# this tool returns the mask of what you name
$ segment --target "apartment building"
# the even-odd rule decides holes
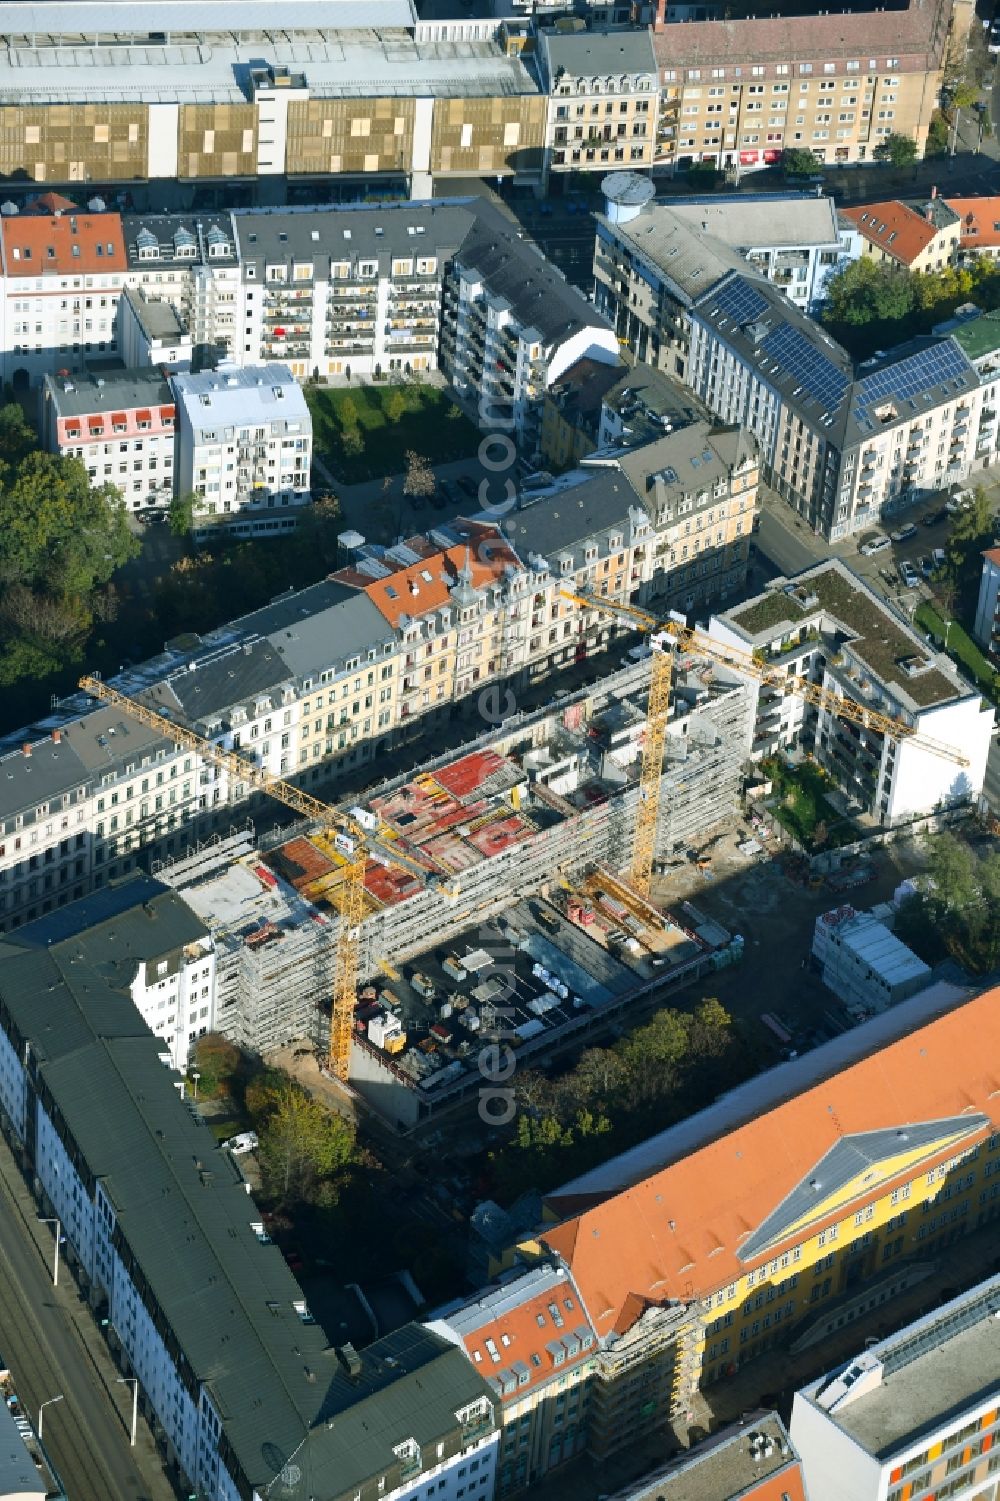
[[[233,216],[207,212],[199,215],[125,214],[122,218],[122,230],[128,264],[126,284],[140,296],[146,317],[155,316],[157,303],[166,303],[173,309],[201,362],[212,363],[216,354],[240,362],[237,335],[240,310],[240,271]],[[130,355],[125,363],[139,363]]]
[[[268,1232],[235,1162],[180,1096],[167,1052],[129,1000],[134,962],[106,931],[87,929],[68,944],[0,945],[0,1096],[14,1148],[33,1183],[42,1213],[58,1218],[66,1259],[125,1376],[137,1381],[138,1400],[179,1489],[229,1500],[267,1493],[294,1454],[295,1475],[318,1501],[341,1501],[358,1493],[405,1501],[433,1492],[445,1501],[492,1495],[498,1439],[494,1394],[464,1354],[426,1329],[411,1324],[373,1343],[360,1355],[349,1345],[333,1349]],[[179,900],[171,894],[156,898],[154,911],[168,913]]]
[[[477,420],[485,432],[510,433],[530,452],[539,448],[544,392],[581,358],[618,366],[618,342],[607,321],[531,243],[520,238],[513,226],[498,215],[479,213],[453,258],[445,287],[440,353],[441,365],[460,396],[475,404]]]
[[[733,271],[748,270],[779,288],[798,307],[811,312],[822,301],[828,276],[851,259],[853,243],[842,231],[832,199],[796,194],[731,195],[720,198],[648,202],[637,208],[615,201],[629,190],[628,180],[620,189],[613,179],[608,185],[606,212],[597,218],[594,261],[595,305],[607,316],[636,359],[683,378],[686,374],[690,335],[690,311],[696,300]]]
[[[119,347],[123,364],[130,369],[153,366],[161,370],[165,368],[190,368],[194,354],[194,343],[189,327],[171,303],[161,298],[148,298],[142,289],[126,286],[119,301],[117,325]]]
[[[662,371],[645,363],[626,367],[614,386],[607,391],[602,406],[597,445],[598,449],[639,447],[706,415],[688,388]]]
[[[572,467],[593,451],[598,445],[604,397],[621,379],[621,367],[584,358],[572,365],[544,395],[539,442],[542,460],[554,470]]]
[[[854,224],[863,242],[863,253],[880,264],[921,272],[938,271],[951,264],[958,258],[962,222],[945,199],[934,198],[921,211],[897,200],[845,207],[842,211],[844,218]]]
[[[801,15],[678,17],[679,25],[657,12],[654,38],[662,92],[656,158],[658,166],[685,166],[700,160],[737,173],[776,163],[786,147],[812,151],[819,165],[870,161],[878,144],[894,132],[914,139],[921,154],[938,95],[940,72],[949,35],[952,10],[949,0],[936,0],[931,5],[911,4],[903,11],[856,11],[849,29],[838,14]]]
[[[798,1353],[852,1321],[882,1320],[894,1297],[918,1283],[945,1248],[1000,1213],[1000,1184],[994,1184],[1000,1140],[987,1040],[997,1028],[995,990],[970,1000],[953,987],[937,985],[833,1041],[741,1086],[707,1109],[547,1195],[547,1222],[519,1250],[528,1263],[539,1253],[560,1256],[587,1309],[596,1334],[596,1368],[591,1389],[589,1451],[598,1460],[687,1410],[692,1394],[769,1349]]]
[[[551,172],[609,172],[616,166],[647,170],[653,163],[656,134],[658,86],[657,63],[649,30],[588,30],[579,22],[579,29],[543,29],[539,31],[537,52],[540,77],[549,98],[545,140],[545,180]]]
[[[227,5],[212,3],[193,17],[178,12],[161,42],[162,18],[149,10],[149,40],[131,17],[114,48],[79,33],[57,6],[49,8],[50,25],[13,33],[0,74],[0,117],[5,127],[0,172],[25,174],[37,184],[125,183],[142,208],[194,209],[205,203],[231,204],[235,184],[240,202],[285,202],[292,183],[324,182],[323,195],[352,197],[371,190],[429,198],[437,181],[483,174],[537,186],[541,180],[548,99],[524,57],[524,23],[497,20],[418,24],[408,0],[382,0],[371,12],[339,4],[311,24],[305,10],[290,17],[279,44],[273,35],[274,16],[244,15],[234,32]],[[23,95],[26,70],[32,76],[32,98]]]
[[[40,382],[46,373],[82,371],[88,358],[117,356],[116,310],[127,269],[120,216],[114,214],[60,210],[56,213],[9,214],[0,220],[0,263],[4,277],[0,304],[0,378],[20,392]]]
[[[838,558],[807,569],[790,580],[776,579],[763,594],[710,618],[709,634],[721,643],[759,656],[775,672],[757,686],[757,714],[750,754],[756,757],[800,748],[815,756],[860,808],[885,826],[979,798],[994,727],[994,713],[942,652],[938,652]],[[899,720],[969,761],[964,767],[905,738],[895,740],[811,706],[788,687],[798,677],[820,685],[835,695]]]
[[[586,1451],[589,1388],[595,1367],[596,1341],[591,1323],[565,1267],[554,1261],[512,1271],[494,1286],[448,1304],[432,1315],[427,1325],[434,1332],[457,1343],[494,1393],[501,1436],[497,1464],[497,1496],[507,1496],[528,1489],[562,1464]]]
[[[983,256],[995,261],[1000,255],[1000,199],[993,195],[985,195],[981,197],[963,198],[949,197],[944,200],[946,207],[958,217],[958,258],[963,261]]]
[[[740,593],[746,584],[750,544],[757,513],[759,467],[755,443],[743,430],[721,430],[699,420],[619,458],[620,469],[642,496],[652,521],[655,538],[652,562],[638,588],[638,602],[662,615],[672,611],[687,614]]]
[[[855,1357],[796,1392],[790,1425],[812,1501],[837,1501],[847,1493],[859,1501],[902,1501],[908,1497],[968,1495],[994,1501],[1000,1489],[1000,1453],[997,1446],[997,1423],[1000,1392],[996,1322],[1000,1315],[1000,1278],[991,1277],[882,1340],[868,1341]]]
[[[733,273],[701,297],[690,311],[691,339],[687,381],[704,404],[726,423],[745,425],[759,443],[763,476],[817,533],[834,542],[981,468],[994,451],[996,426],[995,385],[985,386],[959,343],[951,337],[917,338],[857,368],[839,345],[766,284]]]
[[[311,501],[312,422],[302,391],[287,368],[277,363],[212,373],[175,375],[172,382],[177,411],[176,493],[197,495],[193,523],[194,537],[205,537],[220,527],[236,535],[253,536],[294,530],[297,510]]]
[[[737,1427],[728,1427],[695,1442],[690,1450],[610,1496],[607,1501],[692,1501],[774,1501],[811,1501],[811,1494],[807,1496],[802,1462],[777,1412],[747,1413]]]
[[[973,634],[985,651],[995,657],[1000,651],[1000,622],[998,608],[1000,601],[1000,548],[990,548],[983,553],[983,564]]]
[[[159,369],[110,370],[101,376],[86,372],[70,377],[44,375],[40,396],[40,435],[43,446],[50,452],[79,459],[86,468],[92,488],[109,484],[118,489],[129,512],[169,506],[174,493],[175,400],[169,384]]]

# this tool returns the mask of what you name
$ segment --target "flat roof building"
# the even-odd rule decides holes
[[[737,1428],[727,1427],[698,1442],[692,1449],[608,1497],[606,1501],[812,1501],[805,1493],[801,1462],[779,1415],[773,1411],[745,1415]]]
[[[795,1393],[791,1425],[792,1438],[800,1454],[811,1501],[884,1501],[905,1495],[952,1494],[995,1495],[1000,1462],[997,1449],[1000,1396],[1000,1276],[991,1278],[885,1339],[867,1345],[854,1359]]]

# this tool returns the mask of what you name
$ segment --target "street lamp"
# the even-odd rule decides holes
[[[138,1391],[138,1378],[133,1377],[129,1378],[116,1378],[116,1384],[131,1384],[133,1388],[133,1395],[131,1421],[130,1446],[135,1448],[136,1440]]]
[[[48,1406],[60,1402],[64,1399],[63,1394],[59,1394],[51,1398],[40,1404],[38,1414],[37,1429],[37,1433],[40,1444],[41,1443],[43,1434],[43,1417],[44,1409]]]
[[[58,1286],[59,1258],[59,1249],[62,1237],[61,1232],[61,1222],[58,1218],[54,1217],[47,1218],[39,1217],[39,1223],[49,1223],[55,1225],[55,1242],[53,1272],[53,1285]]]
[[[201,1076],[200,1071],[196,1070],[191,1070],[190,1075],[193,1082],[193,1096],[194,1100],[197,1100],[198,1094],[198,1083]]]

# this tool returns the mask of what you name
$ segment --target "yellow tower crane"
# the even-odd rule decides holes
[[[351,817],[343,814],[234,751],[219,746],[94,677],[83,677],[79,686],[97,700],[120,709],[126,715],[182,747],[192,750],[204,761],[226,771],[236,783],[267,794],[304,817],[321,823],[338,853],[345,859],[340,880],[328,890],[341,917],[335,948],[328,1059],[330,1071],[339,1079],[347,1081],[358,977],[359,932],[364,912],[364,875],[369,852],[378,860],[397,865],[426,880],[429,871],[390,847],[384,840],[370,835]]]
[[[905,740],[958,765],[969,766],[969,760],[956,748],[928,737],[908,723],[825,689],[805,676],[757,660],[752,654],[722,643],[670,619],[664,620],[637,606],[563,589],[560,597],[581,607],[628,618],[649,635],[653,649],[646,733],[640,776],[640,793],[630,873],[631,884],[644,899],[649,896],[658,820],[664,746],[668,721],[672,667],[671,646],[687,650],[767,684],[773,684],[841,718],[900,741]]]

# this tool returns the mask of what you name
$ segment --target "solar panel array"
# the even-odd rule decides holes
[[[720,287],[713,297],[713,304],[718,307],[720,312],[730,317],[740,325],[754,320],[768,311],[768,304],[752,285],[740,277],[736,277]]]
[[[958,346],[949,338],[926,348],[866,376],[858,383],[858,408],[866,408],[872,404],[891,399],[902,402],[930,392],[932,388],[950,380],[958,379],[963,382],[970,372],[969,362]]]
[[[835,412],[850,384],[850,377],[827,357],[798,329],[787,324],[781,324],[764,338],[761,347],[763,354],[776,360],[807,394],[813,398],[828,412]]]

